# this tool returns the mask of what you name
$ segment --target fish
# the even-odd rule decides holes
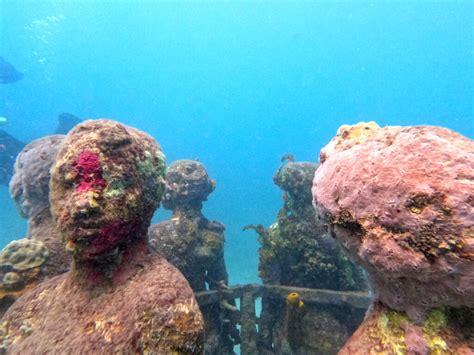
[[[55,134],[66,134],[75,126],[81,122],[82,122],[82,119],[70,113],[64,112],[58,115],[58,123],[57,127],[55,131]]]
[[[1,57],[0,58],[0,84],[5,84],[14,83],[22,79],[24,75],[16,69],[13,65],[6,61]]]
[[[24,143],[19,141],[5,131],[0,128],[0,185],[8,186],[10,178],[12,177],[14,171],[13,167],[18,153],[22,150],[25,145]]]

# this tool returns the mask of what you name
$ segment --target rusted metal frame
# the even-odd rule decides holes
[[[206,305],[218,302],[222,299],[231,300],[241,298],[246,294],[251,295],[253,299],[260,297],[264,297],[284,299],[291,292],[298,292],[302,300],[306,303],[314,303],[340,305],[347,305],[358,308],[366,308],[370,305],[371,298],[366,292],[342,291],[337,291],[321,289],[314,289],[295,287],[276,285],[269,285],[247,284],[245,285],[237,285],[226,290],[214,291],[204,291],[195,293],[196,299],[200,305]]]
[[[257,354],[257,329],[256,327],[257,321],[255,305],[255,296],[251,290],[247,291],[249,292],[244,292],[240,300],[240,319],[239,321],[241,328],[240,334],[241,338],[241,354]]]

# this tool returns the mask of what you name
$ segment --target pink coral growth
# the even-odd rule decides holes
[[[88,248],[89,252],[94,255],[100,254],[107,251],[112,249],[120,243],[122,239],[126,237],[129,231],[129,227],[126,223],[120,222],[113,222],[100,228],[100,232],[97,237],[91,239]]]
[[[85,151],[80,154],[78,159],[73,163],[73,170],[78,174],[78,180],[76,188],[78,192],[93,190],[100,190],[106,187],[106,182],[102,176],[102,168],[100,164],[99,157],[94,153],[89,151]]]

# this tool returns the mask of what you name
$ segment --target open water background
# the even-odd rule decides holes
[[[297,160],[317,161],[320,148],[330,140],[340,125],[375,120],[381,125],[438,125],[451,128],[473,139],[473,1],[343,1],[244,2],[76,1],[42,1],[0,0],[0,55],[25,74],[24,79],[14,84],[0,86],[0,114],[10,121],[3,129],[25,142],[53,133],[58,113],[70,112],[82,118],[111,118],[146,131],[159,141],[169,161],[185,158],[199,159],[217,181],[217,188],[205,205],[206,216],[226,224],[226,259],[232,283],[257,282],[258,245],[255,233],[240,231],[248,223],[272,224],[281,205],[281,193],[271,180],[283,154],[293,153]],[[0,186],[0,247],[26,234],[26,222],[19,217],[5,187]],[[170,214],[160,211],[154,220],[165,218]]]

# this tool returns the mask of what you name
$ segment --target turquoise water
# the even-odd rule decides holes
[[[272,224],[281,205],[281,194],[271,181],[283,154],[293,153],[296,159],[316,161],[320,148],[330,140],[340,125],[375,119],[380,125],[442,125],[474,138],[473,109],[473,1],[430,2],[425,0],[397,2],[370,1],[260,2],[205,2],[113,1],[100,3],[91,1],[0,1],[0,55],[26,75],[16,84],[0,85],[0,116],[8,117],[9,123],[1,128],[25,142],[53,133],[58,113],[66,111],[83,118],[108,117],[147,131],[160,142],[169,161],[185,158],[199,159],[217,181],[217,188],[204,207],[206,216],[226,224],[226,256],[231,283],[257,282],[257,236],[240,230],[248,223]],[[4,186],[0,190],[0,246],[25,234],[25,223],[17,214]],[[168,214],[160,211],[154,220],[165,218]]]

